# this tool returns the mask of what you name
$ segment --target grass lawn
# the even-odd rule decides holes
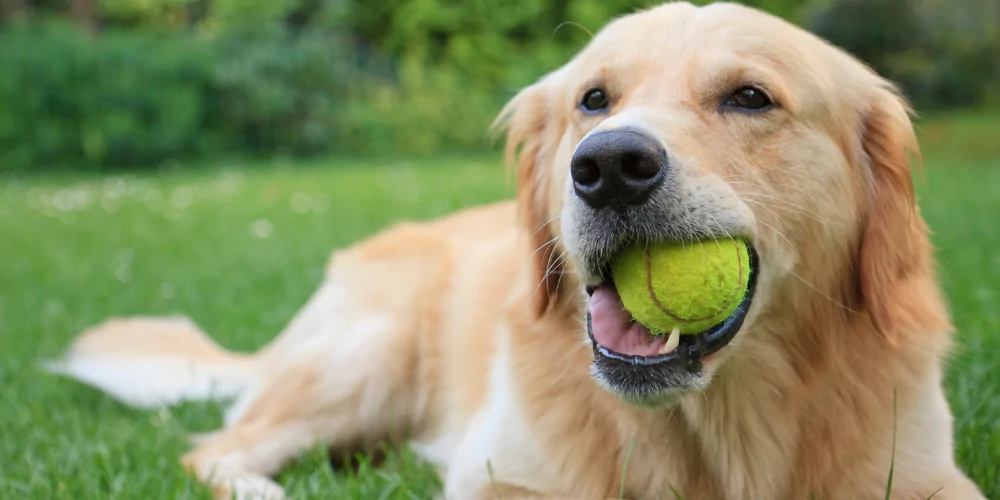
[[[188,314],[226,347],[249,351],[261,346],[280,330],[318,284],[330,250],[374,233],[398,218],[431,218],[462,207],[512,195],[498,158],[490,157],[413,162],[316,162],[262,165],[240,169],[221,164],[207,170],[138,175],[58,174],[42,177],[0,177],[0,408],[0,498],[208,498],[207,493],[182,471],[176,460],[186,448],[185,434],[214,428],[220,424],[220,410],[210,405],[188,405],[158,412],[133,411],[88,388],[37,372],[36,359],[58,355],[75,333],[111,314]],[[954,115],[924,124],[926,174],[919,187],[924,214],[935,232],[944,281],[958,328],[959,347],[948,370],[948,395],[955,413],[958,461],[990,498],[1000,498],[1000,226],[1000,116]],[[363,461],[357,474],[333,473],[323,449],[316,449],[279,477],[294,498],[426,498],[440,486],[432,473],[405,450],[392,450],[385,464],[377,469]]]

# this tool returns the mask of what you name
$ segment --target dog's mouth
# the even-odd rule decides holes
[[[682,371],[694,375],[699,375],[705,358],[721,349],[730,343],[742,326],[752,301],[757,277],[758,257],[752,246],[749,250],[750,260],[750,273],[747,293],[735,310],[728,318],[702,332],[682,335],[675,331],[670,335],[654,335],[644,326],[634,320],[624,306],[609,272],[602,273],[604,278],[601,284],[586,288],[590,297],[587,313],[587,330],[600,365],[623,363],[633,367],[652,366],[668,369],[673,372]]]

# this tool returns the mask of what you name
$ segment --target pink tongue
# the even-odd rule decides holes
[[[648,329],[636,322],[632,321],[629,313],[625,310],[618,293],[614,286],[605,284],[596,288],[591,296],[589,306],[592,333],[598,344],[610,350],[620,354],[636,356],[652,356],[658,354],[668,336],[652,336]]]

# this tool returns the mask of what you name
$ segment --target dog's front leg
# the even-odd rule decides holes
[[[268,478],[280,471],[283,466],[317,444],[335,448],[358,443],[374,443],[391,438],[393,431],[403,426],[407,417],[404,404],[399,412],[392,412],[392,384],[377,380],[369,372],[380,365],[375,365],[367,371],[356,365],[333,371],[318,359],[301,359],[299,363],[269,374],[266,388],[251,395],[253,399],[230,425],[220,431],[198,438],[196,448],[184,456],[183,464],[201,480],[213,486],[217,498],[258,499],[283,499],[282,489]]]
[[[271,348],[262,355],[259,370],[252,383],[227,415],[227,426],[221,430],[198,439],[196,448],[183,458],[183,464],[201,480],[212,485],[218,498],[265,499],[283,498],[283,490],[269,478],[297,456],[317,445],[335,448],[367,445],[398,437],[396,433],[410,425],[413,417],[411,364],[413,336],[399,326],[392,314],[335,297],[310,302],[292,324],[304,332],[296,342]]]

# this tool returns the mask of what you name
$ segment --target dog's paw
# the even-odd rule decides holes
[[[283,488],[271,479],[261,476],[246,474],[213,481],[213,489],[214,497],[218,500],[284,500],[286,496]]]

